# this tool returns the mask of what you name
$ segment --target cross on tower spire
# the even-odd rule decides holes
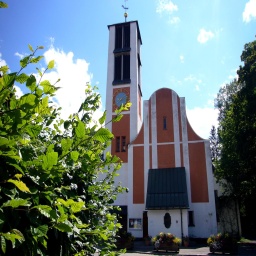
[[[122,6],[125,11],[124,15],[125,19],[125,21],[126,23],[126,19],[128,15],[127,11],[128,9],[128,7],[126,7],[126,3],[128,0],[124,0],[125,4],[125,5],[122,5]]]

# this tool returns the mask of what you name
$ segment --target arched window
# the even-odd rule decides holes
[[[166,228],[170,228],[171,226],[171,217],[169,213],[166,213],[164,216],[164,224]]]

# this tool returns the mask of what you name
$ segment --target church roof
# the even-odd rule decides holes
[[[185,168],[183,166],[178,168],[150,169],[148,175],[148,183],[146,203],[146,209],[149,210],[170,209],[174,209],[189,208],[188,199]]]

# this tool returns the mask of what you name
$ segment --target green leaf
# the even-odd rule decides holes
[[[51,84],[48,80],[45,80],[40,83],[40,84],[43,88],[43,92],[46,94],[50,94],[55,92],[56,90]]]
[[[4,84],[6,87],[7,88],[8,88],[14,85],[14,83],[16,76],[17,73],[9,73],[11,74],[6,74],[3,76],[3,80]]]
[[[14,177],[15,177],[19,180],[21,177],[22,179],[22,174],[15,174]]]
[[[108,129],[104,128],[100,128],[95,134],[93,138],[98,141],[103,143],[113,138],[113,135]]]
[[[9,200],[1,206],[4,207],[9,207],[16,208],[22,206],[30,206],[31,204],[31,203],[24,199],[23,199],[17,198],[19,199],[13,199]]]
[[[30,61],[32,63],[38,63],[43,57],[44,56],[39,56],[37,57],[31,58]]]
[[[30,191],[28,187],[27,188],[26,184],[21,181],[10,179],[6,182],[8,182],[13,183],[17,188],[23,192],[29,192],[30,194]]]
[[[35,206],[30,209],[38,209],[39,212],[46,217],[49,218],[51,217],[50,212],[51,214],[52,208],[50,206],[46,205],[37,205],[39,206]]]
[[[2,106],[5,101],[6,103],[7,98],[10,93],[11,92],[7,89],[6,89],[2,91],[1,90],[0,97],[0,106]]]
[[[0,155],[4,156],[14,159],[20,160],[20,156],[17,155],[16,152],[14,152],[10,150],[11,151],[4,151],[7,153],[3,153]]]
[[[44,76],[43,75],[39,68],[36,68],[37,71],[40,77]]]
[[[103,240],[107,240],[108,239],[107,235],[101,232],[99,233],[101,237]]]
[[[34,52],[33,47],[29,44],[28,43],[28,47],[31,52]]]
[[[2,188],[2,192],[7,196],[12,199],[14,199],[17,193],[17,191],[16,187],[13,189]]]
[[[40,125],[30,125],[26,127],[26,130],[29,135],[34,138],[38,137],[38,136],[40,133],[43,127]]]
[[[91,225],[87,224],[76,224],[77,228],[83,229],[88,227]]]
[[[29,76],[24,73],[22,73],[16,77],[16,81],[22,84],[24,83],[28,80]]]
[[[84,138],[85,136],[85,126],[83,122],[79,121],[78,124],[78,125],[75,129],[75,133],[78,138]]]
[[[6,253],[6,242],[4,237],[2,236],[0,236],[1,246],[1,248],[4,254]],[[1,1],[0,3],[1,5]]]
[[[20,99],[20,106],[24,108],[30,108],[35,105],[36,96],[33,94],[27,94],[23,95]]]
[[[68,225],[64,223],[59,223],[53,227],[55,227],[55,228],[62,232],[72,232],[72,228]]]
[[[0,137],[0,146],[7,145],[9,144],[9,140],[8,139],[4,137]]]
[[[35,91],[37,96],[40,97],[42,96],[43,92],[44,91],[39,88],[37,86]]]
[[[0,1],[0,8],[8,8],[8,4],[4,3],[6,2]]]
[[[20,60],[20,66],[23,68],[27,66],[29,61],[29,58],[31,57],[27,56],[25,57],[24,58]]]
[[[77,160],[79,156],[79,152],[77,151],[72,151],[71,154],[71,158],[73,161],[77,161]]]
[[[46,225],[42,225],[40,226],[39,226],[35,228],[36,227],[31,227],[31,231],[32,235],[38,237],[42,237],[46,236],[47,238],[48,226]]]
[[[57,202],[62,204],[63,205],[67,207],[69,205],[68,202],[67,202],[63,199],[61,198],[59,198],[58,197]],[[61,213],[64,213],[64,211],[61,211]],[[72,199],[72,201],[73,201],[73,200]],[[59,205],[59,204],[58,203],[58,205]]]
[[[18,170],[23,174],[24,174],[23,170],[22,169],[19,165],[15,164],[11,164],[10,162],[10,165],[14,167]]]
[[[52,169],[53,166],[57,164],[58,160],[58,153],[56,152],[51,152],[47,153],[47,154],[43,156],[43,162],[42,166],[43,170],[48,170]]]
[[[55,64],[54,60],[51,60],[48,64],[47,68],[50,69],[54,68],[54,64]]]
[[[84,205],[85,205],[83,201],[78,201],[80,202],[75,202],[72,204],[71,205],[71,211],[74,213],[80,212],[84,207]]]
[[[123,116],[124,115],[120,114],[118,115],[115,117],[114,117],[112,121],[115,122],[119,122],[122,118]]]
[[[106,118],[106,113],[107,113],[105,110],[102,116],[99,120],[99,122],[101,125],[105,122]]]
[[[70,127],[71,122],[69,121],[65,121],[64,124],[64,128],[67,129],[68,129],[69,125]]]
[[[28,88],[33,92],[36,88],[36,79],[34,75],[29,75],[31,76],[27,79],[26,83],[26,87]]]
[[[9,69],[9,68],[6,64],[5,66],[1,66],[0,69],[0,71],[4,72],[3,73],[3,74],[7,74],[6,73]]]
[[[0,230],[2,230],[2,226],[1,228],[2,224],[6,223],[5,222],[5,216],[2,209],[0,207]]]
[[[73,141],[74,140],[68,139],[62,139],[61,141],[61,145],[63,152],[64,153],[69,151],[72,145]]]
[[[22,232],[17,229],[12,229],[11,232],[12,233],[17,235],[18,237],[15,238],[17,239],[21,242],[25,241],[25,239],[22,233]]]

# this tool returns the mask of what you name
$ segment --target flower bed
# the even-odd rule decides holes
[[[210,252],[214,253],[217,252],[228,253],[232,253],[236,254],[237,252],[238,247],[237,244],[237,239],[232,236],[231,234],[227,233],[219,233],[216,235],[212,235],[207,239],[207,243],[209,246]]]
[[[179,250],[179,246],[181,242],[181,239],[170,233],[164,233],[162,232],[152,238],[152,243],[154,244],[154,248],[157,252],[159,250],[172,251],[178,252]]]

